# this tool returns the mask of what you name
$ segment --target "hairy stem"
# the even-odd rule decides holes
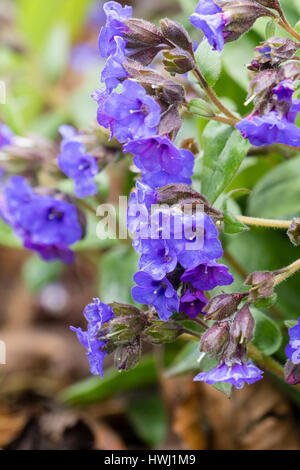
[[[197,66],[196,66],[194,70],[193,71],[194,76],[195,76],[211,100],[219,109],[226,116],[232,121],[233,125],[240,121],[239,120],[230,110],[227,109],[219,99],[213,90],[207,83],[205,79]]]
[[[290,228],[292,221],[284,220],[279,220],[269,219],[250,217],[238,215],[236,215],[235,218],[246,225],[251,225],[255,226],[266,227],[277,228],[286,229]]]
[[[300,259],[298,259],[290,265],[282,270],[281,271],[276,277],[275,280],[274,286],[276,286],[290,277],[299,270],[300,270]]]
[[[278,22],[279,25],[295,38],[299,41],[300,41],[300,36],[288,22],[282,10],[280,12],[280,19]]]

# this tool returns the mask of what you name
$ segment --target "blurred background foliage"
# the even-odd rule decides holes
[[[191,377],[195,370],[209,368],[212,364],[198,363],[198,345],[180,341],[167,347],[146,348],[141,364],[129,372],[120,374],[109,363],[104,380],[90,376],[84,352],[68,329],[69,324],[84,326],[81,309],[95,296],[100,296],[104,302],[131,302],[132,277],[137,267],[137,256],[128,242],[111,240],[100,241],[96,235],[97,219],[89,216],[88,237],[77,245],[77,259],[73,267],[65,267],[60,262],[47,264],[34,255],[23,252],[7,226],[0,222],[0,253],[1,337],[7,342],[7,366],[1,367],[0,446],[11,448],[152,448],[294,448],[300,445],[294,428],[300,404],[298,393],[271,378],[264,383],[233,394],[230,406],[226,397],[202,384],[193,384]],[[72,124],[82,130],[95,126],[96,104],[89,96],[99,84],[102,62],[98,52],[98,33],[104,20],[100,0],[0,0],[0,77],[7,85],[7,103],[0,106],[0,119],[22,136],[38,135],[58,142],[58,127],[64,123]],[[289,219],[300,214],[300,157],[290,150],[274,147],[262,150],[251,149],[226,191],[247,187],[252,192],[229,201],[235,212],[260,217]],[[245,276],[251,271],[279,269],[300,256],[300,249],[292,246],[284,232],[252,229],[246,233],[224,236],[225,258],[236,278],[235,284],[224,291],[241,288]],[[215,86],[217,94],[243,116],[251,109],[244,106],[250,76],[245,66],[253,57],[255,47],[265,39],[266,19],[259,19],[251,31],[236,42],[226,45],[222,59],[222,72]],[[300,311],[300,274],[278,287],[278,300],[271,310],[256,311],[257,328],[255,342],[265,353],[283,361],[286,338],[285,320],[298,318]],[[156,23],[163,17],[168,16],[185,25],[195,42],[201,41],[201,32],[193,29],[187,18],[197,5],[197,0],[137,0],[126,4],[133,4],[135,17],[143,17]],[[99,192],[102,199],[117,204],[119,195],[129,194],[133,184],[129,160],[120,156],[118,163],[109,166],[99,177]],[[203,159],[203,134],[207,120],[187,115],[177,141],[194,136],[201,146],[194,179],[195,187],[201,191]],[[282,5],[290,22],[294,25],[300,18],[299,0],[282,0]],[[246,401],[250,412],[234,411]],[[276,35],[287,35],[279,27]],[[63,188],[69,192],[68,182],[63,182]],[[107,136],[103,134],[103,142],[107,143]]]

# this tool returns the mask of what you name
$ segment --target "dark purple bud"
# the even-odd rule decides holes
[[[264,16],[268,16],[275,17],[276,15],[269,10],[265,8],[254,0],[241,0],[237,2],[229,0],[215,0],[215,4],[221,8],[223,12],[223,17],[225,24],[223,31],[225,42],[230,42],[235,40],[248,31],[249,31],[257,19]]]
[[[216,355],[220,353],[226,344],[229,340],[230,336],[230,331],[229,322],[217,322],[203,334],[200,343],[200,351],[207,353],[216,354]]]
[[[190,53],[178,48],[174,48],[176,49],[167,50],[162,53],[164,57],[163,62],[166,71],[167,71],[171,74],[184,74],[194,69],[195,65],[194,59]]]
[[[187,32],[184,27],[180,24],[173,21],[167,18],[161,20],[160,25],[161,23],[161,29],[163,34],[166,39],[182,49],[191,53],[193,52],[192,42]]]
[[[259,299],[270,297],[273,295],[273,291],[275,279],[275,273],[267,271],[265,272],[256,272],[249,275],[245,282],[245,285],[252,286],[249,296],[249,301],[255,301]]]
[[[234,319],[233,324],[231,330],[231,336],[233,340],[239,343],[243,343],[247,344],[252,340],[254,335],[255,321],[250,311],[248,303],[246,303],[237,313]]]
[[[143,334],[143,338],[144,340],[153,344],[161,344],[174,342],[182,332],[179,326],[174,322],[170,321],[166,322],[160,321],[154,321],[150,327],[146,328]]]
[[[289,360],[288,360],[285,365],[285,379],[288,384],[293,386],[299,384],[300,382],[300,364],[295,365]]]
[[[114,359],[115,367],[120,371],[130,370],[137,365],[140,359],[141,355],[141,341],[139,336],[129,343],[124,345],[120,345],[116,350]]]
[[[146,46],[155,46],[159,45],[163,43],[163,37],[159,30],[151,23],[142,19],[131,18],[123,21],[130,30],[123,33],[123,34],[127,41],[127,48],[136,48]]]
[[[277,10],[280,8],[280,4],[279,0],[257,0],[255,1],[265,7]]]
[[[256,53],[256,58],[251,63],[248,67],[251,70],[257,71],[261,71],[267,69],[277,68],[284,62],[293,58],[300,45],[294,41],[286,37],[271,37],[255,49]]]
[[[221,320],[235,313],[239,305],[244,297],[248,295],[247,293],[234,293],[230,294],[221,294],[212,298],[206,306],[204,307],[203,312],[206,313],[206,319]]]
[[[300,219],[298,218],[294,218],[290,227],[287,232],[288,235],[290,240],[293,244],[293,245],[298,246],[300,243]]]
[[[240,363],[242,363],[246,365],[248,362],[247,352],[247,348],[246,344],[236,343],[237,342],[231,340],[228,344],[227,348],[226,348],[222,354],[220,359],[221,361],[226,363],[228,365],[227,366],[231,367],[235,364]]]

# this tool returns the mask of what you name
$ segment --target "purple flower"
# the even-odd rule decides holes
[[[191,318],[197,317],[202,311],[205,306],[208,302],[207,298],[202,291],[198,290],[193,290],[187,289],[180,299],[180,303],[179,310],[183,312]]]
[[[272,90],[275,95],[276,93],[278,101],[284,101],[291,104],[292,102],[292,97],[295,90],[294,89],[294,85],[292,80],[290,79],[285,79],[278,85]]]
[[[190,16],[190,20],[193,25],[197,28],[202,30],[209,43],[213,48],[215,50],[222,51],[224,46],[224,39],[223,30],[226,22],[223,14],[222,9],[215,4],[214,0],[200,0],[198,4],[194,13]]]
[[[177,293],[167,278],[165,278],[159,281],[153,280],[151,276],[145,272],[141,271],[134,274],[134,280],[138,286],[133,287],[132,292],[133,299],[140,304],[145,304],[154,307],[162,321],[167,321],[172,315],[174,311],[178,311],[179,307],[179,302]]]
[[[151,275],[154,280],[162,280],[168,273],[172,272],[176,268],[177,262],[177,257],[175,251],[169,247],[166,240],[154,240],[149,239],[141,241],[141,247],[142,255],[139,262],[139,268],[145,272]]]
[[[193,287],[201,291],[206,291],[214,289],[217,286],[230,285],[234,280],[233,276],[230,274],[227,266],[220,264],[215,261],[209,261],[207,262],[196,267],[196,268],[187,270],[181,277],[181,282],[187,282],[191,283]]]
[[[107,18],[105,26],[101,29],[99,40],[99,48],[101,56],[105,58],[114,53],[116,49],[116,44],[114,40],[115,36],[122,36],[124,32],[128,31],[128,27],[124,24],[124,20],[132,16],[132,7],[128,6],[122,7],[119,3],[114,1],[110,1],[105,3],[103,8]]]
[[[193,173],[194,161],[194,156],[190,151],[177,149],[168,137],[152,136],[149,138],[141,138],[128,143],[124,147],[124,151],[132,153],[135,156],[133,160],[135,164],[143,173],[142,180],[143,182],[154,189],[175,183],[180,183],[191,184],[191,177]]]
[[[7,126],[4,124],[0,122],[0,149],[4,147],[12,144],[13,139],[15,135],[11,129]]]
[[[84,331],[80,328],[70,327],[71,330],[76,332],[79,341],[87,350],[87,356],[89,360],[91,373],[94,375],[99,375],[103,378],[103,361],[107,352],[100,350],[105,346],[106,342],[97,339],[97,335],[103,325],[115,317],[111,307],[103,303],[97,298],[95,298],[93,303],[87,305],[84,311],[84,315],[88,322],[87,331]]]
[[[98,120],[99,124],[111,130],[111,137],[115,136],[119,141],[123,143],[130,139],[136,139],[142,136],[147,137],[156,134],[157,129],[160,119],[160,107],[153,98],[147,95],[145,90],[142,86],[135,82],[127,79],[122,85],[123,89],[121,94],[115,92],[110,95],[106,92],[97,91],[93,96],[98,102]]]
[[[149,216],[152,204],[156,204],[157,200],[157,196],[155,191],[151,188],[149,186],[145,185],[139,181],[137,181],[136,186],[136,191],[132,192],[128,203],[127,220],[127,226],[130,232],[139,236],[143,238],[147,238],[149,231],[148,229],[149,225]]]
[[[299,317],[297,325],[289,329],[289,333],[290,339],[289,343],[287,346],[285,351],[287,356],[293,364],[300,364],[300,319]]]
[[[263,372],[258,368],[249,360],[247,365],[241,364],[236,364],[232,367],[228,367],[225,363],[213,369],[208,372],[204,372],[197,375],[194,379],[194,381],[203,381],[207,383],[212,385],[216,383],[221,383],[226,382],[231,384],[238,389],[242,389],[245,383],[250,384],[254,383],[262,379]]]
[[[82,229],[79,223],[76,207],[69,203],[63,200],[58,200],[51,196],[42,196],[34,192],[23,178],[19,176],[13,176],[6,187],[4,193],[5,206],[3,212],[5,222],[9,223],[18,237],[22,239],[25,247],[36,251],[47,261],[59,258],[65,262],[72,262],[75,256],[68,247],[82,238]]]
[[[115,37],[116,48],[115,52],[110,55],[102,72],[101,77],[101,81],[105,83],[107,91],[110,92],[118,86],[120,82],[120,80],[129,76],[125,69],[124,70],[123,64],[126,60],[125,51],[126,43],[124,39],[120,37]]]
[[[250,116],[237,123],[235,127],[242,133],[243,137],[248,139],[252,145],[259,146],[270,145],[275,143],[284,144],[293,147],[300,147],[300,130],[294,123],[299,112],[299,108],[300,100],[295,100],[292,105],[288,114],[281,117],[280,116],[277,111],[272,111],[266,115],[260,116],[258,115]]]
[[[65,174],[75,182],[75,193],[77,197],[84,198],[96,194],[98,190],[94,178],[98,173],[98,167],[96,159],[91,155],[87,154],[85,145],[75,140],[67,140],[65,129],[63,129],[63,134],[64,138],[61,147],[61,153],[58,157],[58,166]],[[76,137],[75,133],[74,139]]]
[[[218,238],[218,231],[213,221],[207,214],[201,212],[197,212],[192,215],[184,215],[179,222],[180,215],[175,225],[178,229],[174,233],[174,238],[172,242],[174,249],[177,254],[179,263],[186,269],[191,269],[195,268],[201,264],[223,257],[223,251],[222,246]]]

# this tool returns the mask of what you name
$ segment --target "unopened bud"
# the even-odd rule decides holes
[[[141,341],[139,337],[134,339],[134,340],[127,344],[119,346],[116,350],[114,359],[115,367],[120,371],[129,370],[136,366],[140,359],[141,355]]]
[[[203,312],[206,313],[206,318],[208,319],[221,320],[235,313],[238,307],[242,300],[247,294],[245,293],[233,293],[231,294],[221,294],[212,298],[206,306],[204,307]]]
[[[210,118],[215,116],[215,113],[211,107],[210,104],[203,100],[199,98],[193,98],[188,104],[188,108],[191,113],[201,117]]]
[[[184,27],[180,24],[173,21],[167,18],[165,18],[160,22],[163,35],[166,39],[174,44],[174,45],[178,46],[184,50],[192,53],[193,49],[192,42],[187,32]]]
[[[144,46],[155,46],[160,45],[163,41],[163,37],[159,30],[151,23],[142,19],[131,18],[123,21],[130,30],[123,33],[127,41],[127,47],[132,48],[136,48]]]
[[[277,0],[256,0],[256,2],[266,7],[277,10],[278,9],[280,8],[280,2]]]
[[[167,71],[171,74],[184,74],[190,71],[195,67],[195,63],[193,58],[190,53],[185,51],[181,49],[175,48],[176,49],[167,50],[163,52],[164,57],[163,62],[166,71]]]
[[[152,325],[145,330],[143,335],[143,339],[153,344],[161,344],[173,342],[176,340],[181,333],[180,329],[176,323],[171,321],[167,322],[158,321],[154,321]]]
[[[255,321],[250,311],[248,304],[245,304],[237,313],[234,320],[231,330],[231,336],[233,340],[239,343],[243,343],[247,344],[252,340],[254,335]]]
[[[264,16],[268,16],[275,17],[274,13],[265,8],[254,0],[241,0],[237,2],[229,0],[215,0],[216,5],[222,8],[225,25],[223,32],[226,43],[235,40],[248,31],[249,31],[257,19]]]
[[[227,347],[222,354],[221,358],[220,359],[224,362],[231,368],[234,364],[241,363],[247,364],[248,360],[247,353],[247,348],[246,344],[242,343],[237,343],[234,341],[230,341]]]
[[[275,279],[275,273],[267,271],[265,272],[256,272],[249,275],[245,282],[245,285],[253,286],[250,291],[249,300],[254,301],[264,298],[273,296],[273,291]]]
[[[200,350],[206,353],[215,354],[219,354],[229,340],[230,335],[229,333],[230,329],[229,327],[229,323],[225,321],[226,322],[217,322],[203,334],[200,343]]]
[[[251,63],[248,67],[251,70],[256,71],[260,71],[268,69],[277,68],[284,62],[293,59],[297,50],[299,49],[299,44],[292,40],[286,37],[271,37],[255,49],[256,53],[256,57]]]
[[[298,218],[294,218],[290,227],[287,233],[291,242],[296,246],[300,245],[300,219]]]
[[[296,385],[300,383],[300,364],[295,365],[289,360],[288,360],[285,365],[285,371],[284,369],[285,374],[285,378],[286,382],[290,385]]]

